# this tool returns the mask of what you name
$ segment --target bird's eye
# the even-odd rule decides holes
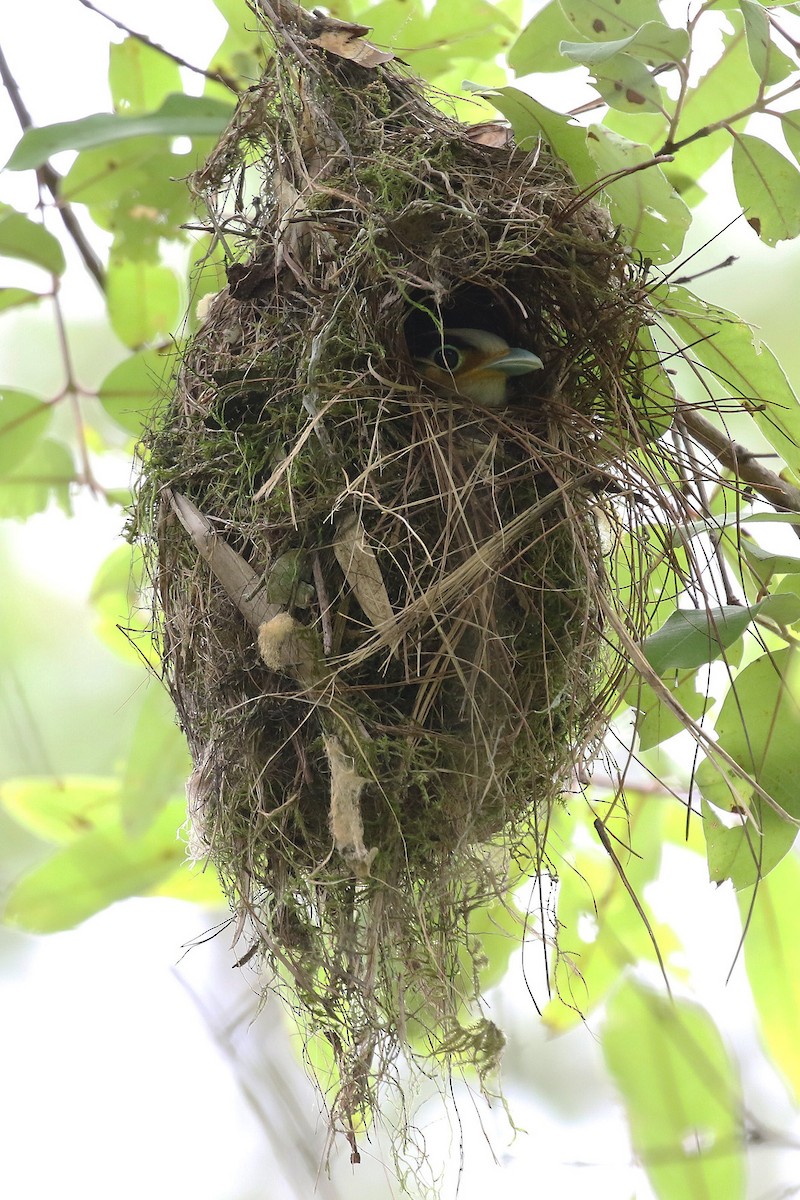
[[[431,356],[431,361],[437,366],[452,373],[457,370],[461,364],[463,357],[462,352],[451,345],[445,344],[436,348]]]

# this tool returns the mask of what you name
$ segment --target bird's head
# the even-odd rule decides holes
[[[500,408],[507,402],[507,383],[509,378],[526,374],[543,367],[542,360],[530,351],[511,348],[505,340],[496,334],[485,330],[468,328],[456,328],[433,332],[421,342],[418,351],[413,354],[414,366],[420,375],[441,389],[452,392],[490,408]]]

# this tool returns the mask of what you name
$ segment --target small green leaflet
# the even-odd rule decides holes
[[[744,19],[748,50],[752,64],[762,81],[768,85],[777,83],[788,77],[796,68],[794,63],[772,42],[769,22],[765,8],[754,0],[738,0]]]
[[[111,114],[95,114],[81,119],[28,130],[19,141],[7,164],[9,170],[35,169],[47,162],[52,155],[64,150],[80,150],[143,136],[177,137],[182,136],[220,136],[232,114],[232,105],[208,98],[174,94],[168,97],[157,111],[131,116]]]
[[[749,624],[759,616],[769,617],[781,624],[791,624],[800,619],[800,596],[785,594],[766,597],[763,601],[751,606],[728,605],[706,609],[679,609],[673,612],[661,628],[642,642],[642,649],[653,670],[660,676],[671,670],[695,669],[716,659],[741,636]]]
[[[650,21],[641,26],[632,34],[624,38],[605,41],[581,42],[562,41],[559,48],[562,55],[575,62],[590,66],[610,58],[618,53],[625,52],[653,67],[670,61],[677,62],[684,58],[689,48],[689,39],[685,29],[674,29],[660,21]]]

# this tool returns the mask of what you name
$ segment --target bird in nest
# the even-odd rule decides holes
[[[505,340],[497,334],[483,329],[463,328],[449,328],[441,331],[433,331],[414,348],[413,359],[414,367],[421,376],[439,388],[456,394],[488,408],[501,408],[508,402],[508,380],[543,368],[542,360],[535,354],[523,349],[511,348]]]

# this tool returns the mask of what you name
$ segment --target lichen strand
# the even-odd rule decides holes
[[[153,565],[157,633],[166,675],[195,760],[190,802],[196,837],[215,864],[238,914],[314,1031],[330,1046],[339,1079],[331,1099],[333,1121],[346,1131],[376,1104],[376,1086],[398,1053],[450,1055],[485,1072],[495,1065],[502,1038],[480,1014],[478,984],[483,951],[470,930],[470,912],[504,895],[513,846],[537,837],[566,782],[598,737],[597,691],[611,669],[597,597],[606,589],[591,472],[636,426],[626,398],[639,384],[630,351],[643,318],[640,279],[596,208],[577,201],[573,183],[542,145],[531,153],[478,146],[392,67],[365,70],[304,44],[310,67],[279,55],[196,182],[219,224],[229,197],[259,193],[242,224],[237,263],[186,354],[175,395],[148,435],[138,521]],[[250,629],[161,497],[168,486],[194,502],[232,548],[274,587],[276,561],[290,562],[298,575],[283,602],[318,658],[314,679],[267,668]],[[407,344],[429,322],[487,327],[541,355],[545,369],[517,381],[508,408],[496,413],[430,391],[413,372]],[[359,872],[331,841],[332,749],[335,744],[368,860]],[[391,605],[392,621],[380,623],[356,574],[342,565],[345,531],[354,527],[378,568],[381,604]]]

